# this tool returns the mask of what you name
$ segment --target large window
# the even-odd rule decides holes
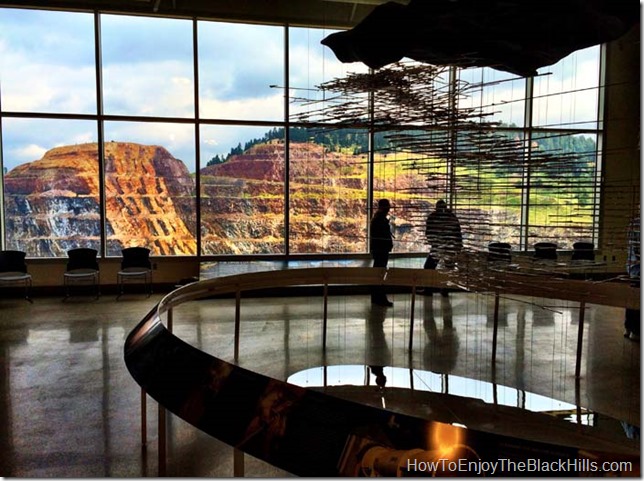
[[[109,114],[148,116],[194,117],[194,81],[192,23],[187,20],[127,16],[121,15],[101,15],[102,87],[102,94],[104,113]]]
[[[181,124],[132,122],[105,122],[105,140],[103,148],[105,182],[106,242],[108,255],[119,256],[122,248],[140,246],[149,248],[154,255],[196,255],[196,219],[194,174],[195,170],[194,126]]]
[[[92,14],[11,9],[0,9],[0,71],[2,75],[0,102],[3,111],[87,114],[96,112],[96,73],[94,39],[94,18]]]
[[[220,254],[234,255],[245,254],[281,254],[285,252],[284,240],[285,204],[284,197],[285,175],[285,146],[283,129],[262,127],[201,125],[201,138],[200,202],[201,210],[201,249],[203,255]],[[246,139],[242,145],[240,139]]]
[[[396,237],[395,253],[425,252],[424,219],[438,199],[446,199],[462,221],[467,247],[482,249],[492,240],[509,241],[515,250],[530,249],[536,241],[557,239],[560,248],[569,248],[575,240],[597,240],[598,146],[601,140],[600,47],[578,51],[527,79],[488,68],[459,69],[415,64],[411,81],[384,89],[329,90],[334,80],[374,74],[360,63],[342,64],[320,41],[333,32],[325,29],[113,14],[0,8],[0,127],[2,178],[2,247],[25,250],[30,257],[64,257],[71,247],[94,247],[104,256],[118,256],[123,246],[147,246],[156,255],[263,255],[367,253],[369,217],[378,198],[389,198],[393,204],[391,218]]]
[[[26,251],[29,257],[52,257],[65,256],[68,249],[76,247],[99,248],[101,236],[100,219],[100,196],[98,151],[96,122],[80,120],[70,120],[9,118],[2,121],[4,183],[4,216],[6,233],[6,248]]]
[[[555,242],[559,248],[570,249],[575,241],[595,242],[597,235],[597,230],[595,225],[598,188],[597,173],[599,168],[597,147],[600,131],[596,130],[601,124],[599,116],[600,46],[595,46],[573,53],[551,67],[539,69],[539,76],[534,78],[530,150],[530,174],[526,197],[527,207],[526,243],[528,247],[539,241]]]
[[[596,129],[598,124],[600,66],[600,46],[595,46],[572,53],[553,66],[538,69],[539,76],[534,78],[533,109],[532,126],[543,128],[553,128]]]
[[[284,93],[283,89],[284,67],[284,27],[202,21],[198,23],[199,41],[199,84],[200,118],[246,120],[284,120]]]
[[[290,244],[292,253],[333,253],[366,252],[366,231],[365,214],[367,210],[366,198],[368,181],[367,172],[368,135],[362,130],[310,128],[293,128],[290,132],[290,176],[289,180],[290,198],[289,212],[290,226]]]

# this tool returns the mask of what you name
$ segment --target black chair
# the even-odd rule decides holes
[[[573,250],[571,260],[576,261],[595,261],[594,244],[589,242],[575,242],[573,245]]]
[[[97,259],[97,250],[89,248],[75,248],[67,252],[69,258],[64,276],[65,295],[65,299],[70,298],[70,286],[77,285],[93,286],[96,298],[100,297],[100,276],[99,267]]]
[[[557,248],[557,244],[549,242],[539,242],[534,245],[535,252],[534,255],[534,260],[558,260]]]
[[[31,303],[30,292],[32,284],[32,277],[27,271],[27,266],[25,262],[26,253],[22,251],[12,250],[4,250],[0,252],[0,285],[20,285],[24,286],[25,292],[25,299]]]
[[[143,281],[148,297],[152,294],[152,265],[150,259],[150,249],[143,247],[131,247],[122,249],[122,256],[121,269],[117,274],[117,281],[119,288],[118,298],[124,293],[124,284],[127,282]]]
[[[501,242],[492,242],[488,244],[488,253],[487,258],[488,262],[493,262],[497,263],[499,262],[510,263],[512,259],[511,250],[511,246],[509,243]]]

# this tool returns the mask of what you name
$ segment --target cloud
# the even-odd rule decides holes
[[[7,118],[3,121],[3,165],[10,170],[19,164],[40,159],[46,151],[58,146],[97,142],[97,125],[96,121],[49,119],[31,119]]]
[[[228,100],[244,99],[250,96],[259,97],[271,95],[270,88],[272,84],[282,85],[284,72],[284,31],[282,27],[235,24],[212,22],[199,22],[199,73],[201,94],[205,99]]]
[[[187,61],[179,61],[174,60],[161,62],[141,62],[137,64],[109,64],[104,67],[103,74],[104,110],[106,114],[190,117],[194,116],[194,104],[192,63]]]
[[[95,57],[93,45],[94,35],[94,16],[88,13],[1,8],[0,13],[0,38],[11,45],[10,51],[35,63],[54,63],[73,67],[81,65],[93,65]]]
[[[191,20],[151,17],[101,14],[100,18],[102,39],[101,44],[103,60],[108,63],[132,63],[149,62],[188,61],[192,66],[193,45]]]
[[[255,120],[283,120],[284,116],[284,100],[282,91],[274,91],[273,95],[260,98],[249,98],[245,99],[224,101],[215,99],[203,99],[200,104],[202,118],[217,118]]]
[[[93,61],[89,63],[78,57],[73,64],[65,55],[65,48],[53,49],[32,44],[38,37],[9,36],[9,32],[0,30],[0,70],[2,74],[2,91],[3,109],[9,111],[27,111],[73,113],[96,113],[96,73]],[[83,48],[91,51],[93,56],[93,50],[91,43]],[[80,57],[84,55],[76,48],[71,48]],[[43,50],[48,54],[44,58],[41,54]],[[0,21],[0,29],[4,26]],[[29,35],[29,31],[22,34]]]
[[[19,66],[6,62],[2,68],[4,73],[2,86],[3,94],[3,109],[7,111],[28,112],[45,112],[90,114],[96,112],[95,69],[79,67],[75,69],[62,66],[52,66],[33,64],[23,64]]]
[[[39,145],[34,144],[30,144],[19,148],[10,150],[10,154],[17,158],[26,159],[22,161],[31,161],[40,159],[49,149]]]

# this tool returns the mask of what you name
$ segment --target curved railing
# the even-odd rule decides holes
[[[326,349],[327,301],[330,285],[386,285],[409,290],[411,297],[409,348],[413,346],[413,319],[416,286],[456,286],[492,291],[498,296],[502,292],[580,301],[577,373],[581,356],[584,302],[639,307],[639,290],[626,285],[551,279],[545,284],[533,283],[539,279],[516,273],[491,272],[483,279],[420,269],[348,268],[299,269],[242,274],[198,282],[180,288],[167,295],[130,333],[125,344],[125,363],[142,390],[142,423],[145,427],[145,394],[149,395],[160,404],[160,413],[166,409],[203,431],[238,449],[294,474],[306,476],[399,475],[423,475],[448,474],[449,464],[431,464],[441,459],[477,462],[531,457],[550,462],[581,459],[594,462],[628,462],[621,471],[639,472],[639,450],[627,445],[594,438],[577,426],[572,434],[568,428],[552,427],[552,432],[568,432],[554,441],[527,439],[521,435],[501,435],[388,411],[327,395],[264,376],[200,351],[172,334],[173,308],[189,301],[216,296],[236,296],[234,355],[236,361],[239,353],[242,293],[259,289],[319,285],[324,299],[321,349]],[[159,429],[160,475],[164,474],[165,430]],[[495,308],[493,363],[497,340],[498,312]],[[534,423],[552,423],[539,417]]]

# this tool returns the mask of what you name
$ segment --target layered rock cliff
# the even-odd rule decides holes
[[[203,168],[200,173],[201,237],[203,254],[247,254],[284,253],[285,211],[289,212],[291,253],[365,252],[367,225],[367,166],[365,157],[330,152],[320,145],[309,143],[291,143],[289,170],[287,175],[283,142],[273,141],[253,146],[244,154],[232,156],[227,162]],[[105,146],[105,200],[108,255],[119,255],[122,247],[137,245],[149,247],[155,255],[196,254],[196,196],[194,180],[184,164],[162,147],[109,141]],[[100,220],[98,146],[93,143],[53,148],[38,160],[16,167],[5,176],[6,221],[12,247],[27,251],[30,257],[65,256],[67,249],[81,245],[98,248],[100,244]],[[421,231],[412,227],[412,213],[401,203],[395,214],[397,218],[395,225],[399,242],[422,246]],[[382,191],[413,187],[420,177],[402,173],[393,178],[381,176],[376,179],[375,188]],[[290,176],[290,192],[285,206],[285,175]]]
[[[284,186],[286,171],[284,142],[272,141],[265,144],[255,145],[241,155],[233,155],[227,162],[207,167],[201,170],[202,244],[204,254],[270,253],[283,253],[284,223]],[[345,253],[366,251],[367,213],[367,157],[328,151],[323,145],[311,143],[291,143],[289,155],[289,240],[291,253]],[[396,225],[403,243],[422,246],[421,231],[411,227],[410,215],[401,204]],[[396,179],[378,178],[375,183],[376,189],[382,191],[411,187],[424,179],[417,175],[401,173]]]
[[[80,245],[98,248],[100,244],[100,220],[98,147],[96,143],[59,147],[46,152],[42,159],[18,166],[5,176],[6,229],[11,233],[12,247],[24,250],[32,257],[64,256],[67,250]],[[105,143],[105,195],[108,254],[119,255],[121,248],[136,245],[149,247],[154,254],[195,254],[194,182],[184,164],[161,147],[118,142]]]

